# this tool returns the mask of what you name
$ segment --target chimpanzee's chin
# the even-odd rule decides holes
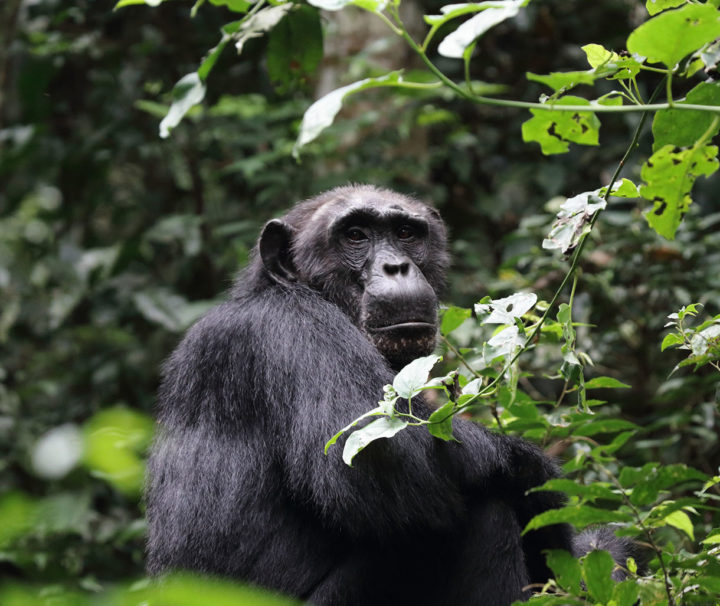
[[[420,322],[411,322],[413,323],[400,324],[380,329],[372,329],[368,331],[372,341],[394,370],[399,370],[414,359],[431,354],[436,347],[437,325]]]

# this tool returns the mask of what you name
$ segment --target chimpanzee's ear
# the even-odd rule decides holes
[[[289,225],[279,219],[275,219],[266,224],[261,234],[259,242],[259,251],[264,266],[271,278],[278,283],[296,281],[296,269],[292,259],[291,249],[293,230]]]

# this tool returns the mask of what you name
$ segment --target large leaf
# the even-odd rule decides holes
[[[645,215],[647,221],[656,232],[668,239],[674,239],[677,230],[692,201],[690,193],[696,179],[700,176],[708,176],[718,169],[718,147],[705,145],[686,149],[679,149],[672,145],[666,145],[654,153],[642,167],[641,174],[645,184],[639,188],[642,196],[653,203],[653,207]]]
[[[675,109],[667,109],[657,112],[653,121],[652,130],[654,138],[653,151],[657,151],[666,145],[672,145],[680,147],[691,147],[706,134],[717,114],[701,111],[691,111]],[[702,82],[689,92],[684,102],[678,102],[677,106],[684,103],[704,105],[720,106],[720,83],[714,82]],[[713,130],[712,135],[717,134],[720,124]]]
[[[631,52],[646,57],[649,62],[661,62],[671,70],[685,57],[720,36],[720,12],[710,4],[688,4],[676,10],[672,10],[659,14],[637,28],[628,36],[627,49]]]
[[[343,452],[343,461],[351,467],[353,458],[361,451],[374,441],[383,438],[390,438],[408,426],[408,423],[396,417],[381,417],[362,428],[353,432],[347,439]]]
[[[600,603],[607,604],[612,597],[613,585],[611,575],[615,565],[613,559],[607,551],[597,550],[589,553],[584,559],[582,569],[582,574],[588,591],[592,597]]]

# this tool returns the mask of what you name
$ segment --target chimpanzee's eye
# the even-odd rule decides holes
[[[356,227],[352,227],[347,230],[345,234],[348,240],[355,242],[360,242],[367,239],[366,235],[361,229]]]
[[[407,240],[413,237],[415,234],[414,230],[410,226],[404,225],[397,230],[396,234],[399,239],[403,240]]]

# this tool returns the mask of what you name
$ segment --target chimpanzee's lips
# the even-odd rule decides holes
[[[381,326],[368,327],[368,330],[372,332],[379,333],[394,331],[421,331],[436,330],[436,324],[422,321],[408,321],[410,322],[405,322]]]

